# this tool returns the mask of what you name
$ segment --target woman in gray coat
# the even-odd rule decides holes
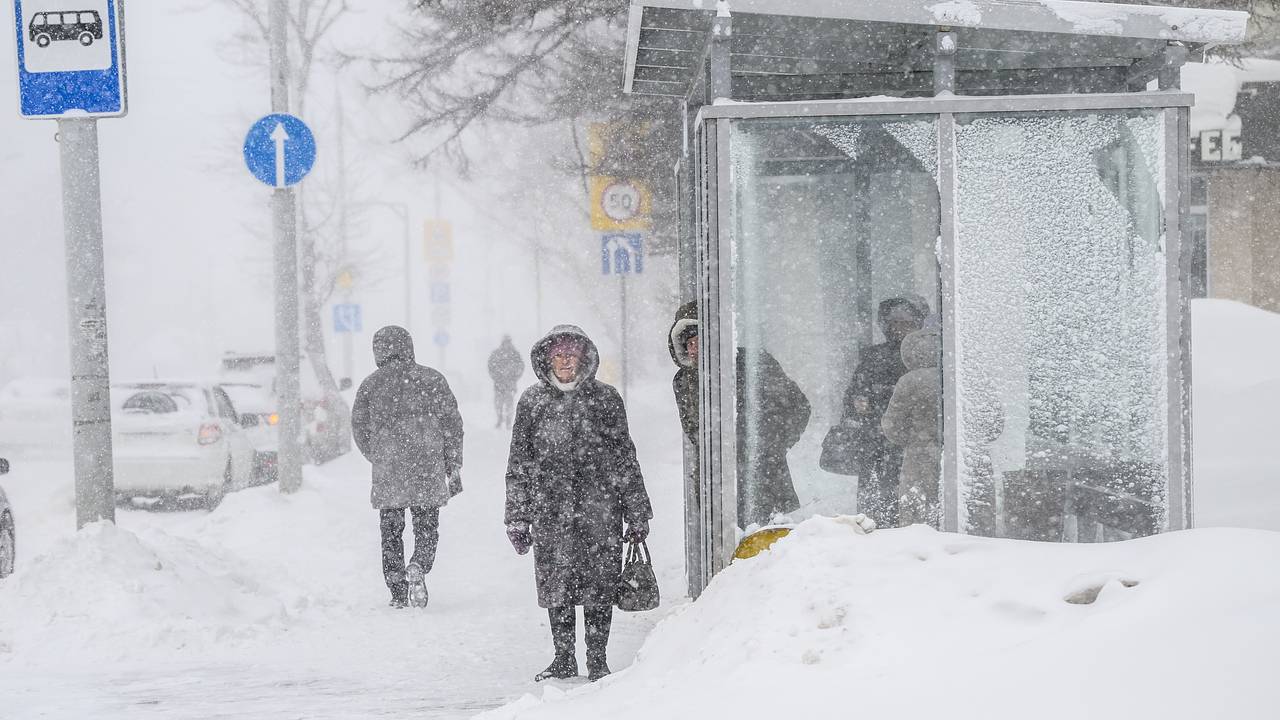
[[[584,606],[588,676],[594,681],[608,674],[606,650],[620,576],[623,539],[639,542],[647,536],[652,510],[628,427],[624,405],[616,389],[594,378],[600,361],[596,346],[580,328],[562,324],[533,346],[530,363],[540,382],[524,392],[517,406],[508,464],[505,518],[509,539],[521,555],[533,547],[539,604],[548,609],[555,652],[554,661],[534,679],[575,677],[578,671],[575,653],[575,606]]]
[[[941,454],[941,377],[939,367],[941,355],[941,337],[936,329],[924,329],[909,334],[901,341],[901,357],[907,371],[896,383],[881,421],[881,426],[886,438],[902,450],[902,462],[898,480],[899,510],[898,521],[901,526],[919,523],[937,526]]]
[[[408,331],[398,326],[386,326],[373,336],[373,352],[378,369],[360,385],[352,411],[352,435],[358,449],[372,465],[371,504],[380,511],[384,578],[392,595],[392,607],[403,607],[408,603],[411,586],[416,590],[415,605],[426,605],[426,592],[421,578],[432,569],[438,541],[439,509],[461,490],[460,470],[462,463],[463,427],[457,404],[448,382],[440,372],[416,363],[412,339]],[[404,561],[403,537],[406,507],[411,511],[416,546],[408,568]]]

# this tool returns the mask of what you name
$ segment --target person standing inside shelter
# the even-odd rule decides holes
[[[765,350],[739,347],[735,352],[737,428],[738,524],[743,528],[768,524],[777,516],[795,512],[800,506],[786,454],[802,437],[809,423],[811,408],[808,398],[773,355]],[[696,301],[690,301],[678,309],[668,337],[669,352],[679,368],[672,381],[683,431],[693,445],[697,447],[699,423],[698,413],[699,379],[697,368],[700,343]]]
[[[510,335],[504,335],[499,347],[490,356],[488,362],[488,371],[494,385],[494,401],[497,420],[494,427],[511,427],[517,384],[525,369],[523,359],[513,343]]]
[[[598,349],[582,330],[572,325],[559,325],[532,347],[530,364],[540,382],[524,391],[517,406],[506,478],[505,522],[508,536],[517,553],[526,554],[532,546],[539,606],[548,609],[555,655],[551,665],[534,677],[536,681],[577,676],[578,670],[575,648],[575,606],[583,606],[588,677],[592,682],[608,675],[607,647],[621,574],[623,540],[638,543],[647,538],[652,510],[628,426],[624,404],[616,389],[596,379],[599,362]]]
[[[423,607],[427,602],[424,578],[433,566],[438,543],[439,509],[462,490],[463,424],[455,397],[445,377],[439,371],[416,363],[412,338],[407,330],[397,326],[386,326],[375,333],[372,344],[377,370],[360,384],[352,411],[352,436],[360,452],[372,465],[371,503],[380,513],[383,576],[391,594],[391,606],[399,608],[411,603]],[[409,564],[405,564],[403,538],[406,508],[411,514],[414,533],[414,551]]]
[[[858,453],[858,509],[870,516],[879,527],[896,527],[898,523],[899,472],[902,460],[902,451],[891,444],[882,431],[881,422],[898,381],[908,371],[902,357],[902,342],[906,336],[921,329],[928,314],[927,306],[917,299],[903,296],[886,299],[878,306],[877,317],[885,341],[868,347],[862,353],[844,398],[844,421],[855,422],[867,430]]]

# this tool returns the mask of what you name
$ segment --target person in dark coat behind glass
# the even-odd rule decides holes
[[[736,399],[737,417],[738,523],[741,528],[769,523],[775,515],[793,512],[800,507],[787,460],[787,452],[798,442],[808,425],[812,409],[807,397],[774,357],[764,349],[752,350],[739,347],[735,354],[737,385]],[[669,350],[679,369],[673,379],[673,388],[684,432],[696,448],[699,423],[698,410],[699,383],[697,365],[700,339],[696,302],[690,301],[679,308],[668,337]]]
[[[429,574],[434,562],[438,540],[439,509],[462,490],[460,474],[463,448],[463,426],[456,400],[445,377],[437,371],[416,363],[412,338],[407,330],[397,326],[386,326],[375,333],[372,343],[377,370],[360,384],[352,410],[352,434],[357,448],[372,465],[371,503],[380,513],[384,578],[391,593],[392,607],[405,607],[409,594],[403,543],[406,509],[411,511],[416,547],[409,566],[415,576]]]
[[[870,516],[879,527],[897,527],[898,484],[902,452],[893,446],[883,434],[881,422],[899,379],[908,371],[901,353],[902,341],[907,335],[921,329],[928,312],[927,306],[915,298],[897,297],[880,302],[877,317],[886,341],[868,347],[862,352],[851,383],[845,394],[843,422],[852,421],[868,429],[864,446],[858,451],[858,502],[860,511]]]
[[[629,431],[624,404],[615,388],[596,379],[599,362],[598,349],[580,328],[561,324],[532,347],[530,364],[540,382],[524,392],[517,405],[507,471],[505,520],[509,539],[520,555],[532,548],[539,605],[548,610],[555,654],[552,664],[535,676],[535,680],[574,677],[579,673],[575,653],[575,606],[583,606],[589,680],[595,681],[609,674],[606,651],[621,572],[622,541],[641,542],[647,537],[652,510]]]

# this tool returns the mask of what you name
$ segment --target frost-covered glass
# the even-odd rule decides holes
[[[1105,523],[1078,528],[1081,541],[1155,532],[1163,523],[1169,458],[1165,252],[1163,230],[1163,126],[1159,110],[958,116],[956,124],[956,282],[958,465],[962,527],[974,533],[1056,540],[1076,534],[1070,515],[1090,516]]]
[[[758,119],[733,121],[731,135],[734,326],[737,351],[738,523],[745,529],[780,520],[798,520],[814,514],[852,513],[859,509],[858,477],[849,469],[833,473],[819,467],[825,437],[846,419],[855,371],[873,346],[885,344],[880,311],[886,300],[909,299],[922,326],[927,315],[936,317],[939,280],[936,246],[939,230],[939,202],[937,186],[937,124],[933,117],[894,117],[853,119]],[[863,423],[867,432],[878,433],[878,416]],[[887,396],[894,387],[876,389]]]

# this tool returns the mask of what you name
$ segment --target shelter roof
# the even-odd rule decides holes
[[[730,51],[735,99],[750,101],[931,93],[935,32],[942,26],[958,32],[957,70],[964,93],[1038,92],[1050,72],[1054,84],[1080,92],[1105,92],[1155,73],[1167,42],[1177,41],[1194,46],[1242,42],[1249,14],[1237,11],[1063,0],[722,0],[632,0],[628,29],[625,89],[630,93],[685,96],[698,76],[716,13],[731,13]]]

